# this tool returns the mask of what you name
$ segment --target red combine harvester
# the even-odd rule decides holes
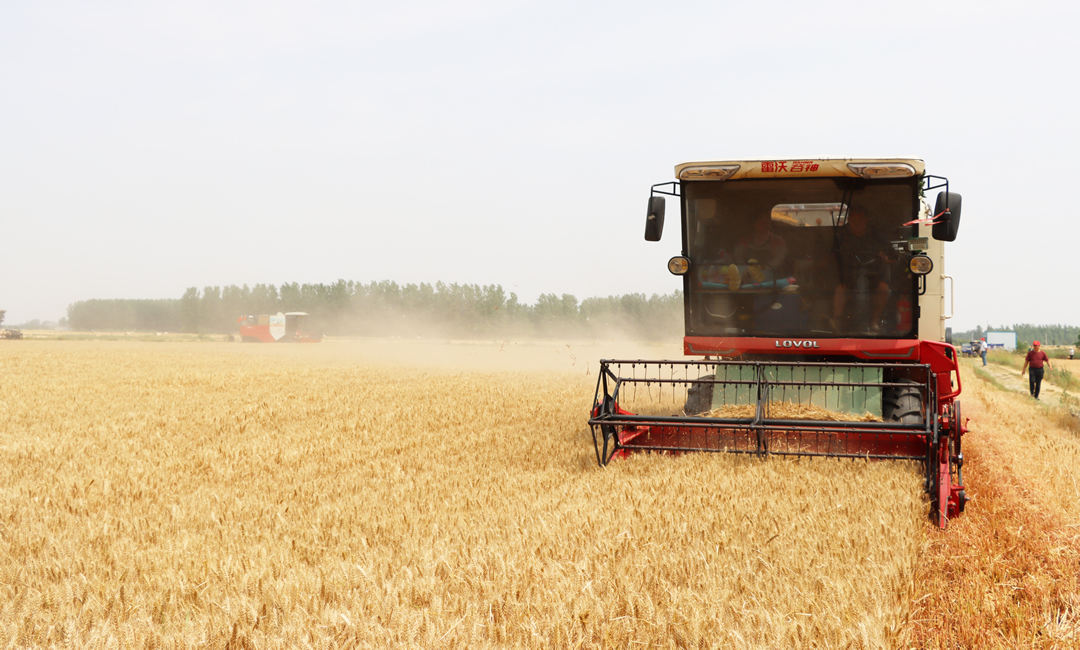
[[[680,198],[683,252],[668,262],[669,271],[683,278],[685,324],[684,353],[702,359],[674,361],[602,360],[590,425],[599,464],[635,451],[674,453],[705,451],[741,454],[907,460],[922,463],[934,521],[941,527],[964,510],[961,439],[966,430],[958,399],[961,389],[956,349],[952,346],[945,305],[944,281],[943,243],[956,240],[962,197],[949,191],[947,179],[926,174],[919,159],[820,159],[775,161],[749,160],[681,164],[675,170],[677,180],[652,186],[644,239],[659,242],[664,222],[665,195]],[[926,192],[941,188],[933,211],[923,198]]]
[[[272,315],[246,316],[239,319],[241,324],[240,333],[242,342],[303,342],[307,343],[320,342],[323,337],[318,334],[310,333],[303,331],[303,321],[309,315],[304,312],[290,312],[284,313],[279,313]]]

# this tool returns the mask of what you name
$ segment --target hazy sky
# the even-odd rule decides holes
[[[671,292],[682,285],[664,266],[679,249],[676,219],[659,244],[642,240],[649,185],[671,180],[677,162],[746,157],[915,156],[965,197],[960,237],[946,248],[946,268],[956,282],[956,329],[1017,322],[1080,324],[1080,305],[1074,283],[1080,258],[1073,172],[1079,169],[1077,4],[1064,2],[592,2],[469,0],[418,2],[6,2],[0,3],[0,210],[3,225],[0,300],[10,323],[63,317],[70,302],[94,298],[177,298],[191,286],[348,280],[498,284],[531,304],[540,293],[595,295]]]

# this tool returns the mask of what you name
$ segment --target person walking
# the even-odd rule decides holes
[[[979,352],[982,360],[982,364],[984,367],[987,366],[987,355],[988,347],[985,338],[981,338],[979,342]]]
[[[1030,393],[1034,398],[1038,400],[1045,367],[1052,369],[1048,355],[1040,350],[1040,341],[1034,341],[1032,345],[1032,349],[1027,353],[1023,367],[1021,371],[1021,377],[1030,366],[1029,383]]]
[[[1075,347],[1071,346],[1069,350],[1069,360],[1073,360],[1075,352]]]

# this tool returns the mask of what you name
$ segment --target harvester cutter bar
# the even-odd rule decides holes
[[[766,455],[908,460],[928,461],[937,436],[933,375],[927,365],[904,363],[806,363],[751,361],[627,361],[603,360],[590,424],[598,462],[604,466],[612,457],[640,451],[680,454],[695,451]],[[793,407],[809,409],[807,419],[769,416],[771,411]],[[709,412],[731,406],[749,408],[746,417],[717,417]],[[908,395],[903,419],[897,416],[897,395]],[[866,414],[879,417],[888,408],[886,421],[870,421]],[[684,414],[661,414],[678,410]]]
[[[768,455],[781,456],[804,457],[842,458],[866,460],[900,460],[925,461],[925,455],[905,455],[833,452],[829,453],[778,451],[770,451]],[[675,454],[688,453],[721,453],[736,454],[759,455],[759,451],[755,449],[709,449],[685,447],[647,446],[624,445],[622,449],[630,450],[664,452]]]
[[[927,429],[921,424],[906,424],[887,422],[858,422],[836,421],[824,426],[821,421],[773,419],[761,421],[760,425],[755,425],[755,418],[718,418],[683,416],[646,416],[627,414],[625,415],[603,415],[590,419],[590,424],[615,423],[636,423],[640,425],[662,425],[696,428],[708,428],[720,426],[730,426],[764,428],[774,428],[779,427],[836,432],[849,432],[854,429],[881,429],[889,433],[900,435],[925,435]]]

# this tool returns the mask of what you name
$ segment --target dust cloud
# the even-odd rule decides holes
[[[405,339],[372,339],[328,338],[319,344],[289,346],[290,352],[302,354],[310,361],[318,361],[334,365],[392,366],[462,371],[546,371],[595,376],[601,359],[677,360],[683,358],[682,341],[649,343],[615,340],[599,341],[595,340],[575,341],[511,339],[497,341]],[[252,345],[246,348],[257,352],[266,348]]]

